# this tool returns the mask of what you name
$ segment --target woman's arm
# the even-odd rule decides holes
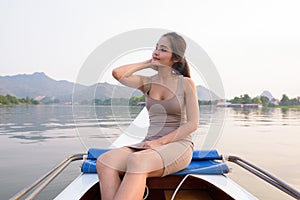
[[[167,135],[160,138],[156,140],[147,142],[144,143],[144,147],[153,147],[161,145],[180,140],[186,137],[198,128],[199,118],[199,111],[197,93],[196,87],[193,81],[189,78],[184,78],[183,84],[185,96],[186,107],[187,123],[186,123],[182,125],[178,128]]]
[[[151,64],[151,60],[147,60],[147,61],[131,64],[125,65],[117,68],[112,71],[112,73],[113,77],[119,81],[121,83],[129,87],[140,89],[143,93],[144,91],[144,86],[147,80],[147,77],[139,75],[134,75],[134,73],[140,70],[153,67],[152,66]]]

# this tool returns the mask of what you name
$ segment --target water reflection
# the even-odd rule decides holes
[[[75,113],[72,106],[56,105],[54,106],[40,105],[38,106],[22,106],[0,107],[0,136],[8,135],[8,138],[20,140],[20,143],[31,143],[44,142],[50,139],[69,138],[79,137],[72,132],[72,135],[69,130],[80,129],[82,130],[86,128],[97,130],[99,127],[108,129],[117,126],[115,125],[127,127],[139,113],[141,111],[142,107],[118,107],[116,112],[114,113],[110,106],[76,106]],[[96,134],[97,131],[92,131],[95,132],[88,135],[90,138],[94,137],[100,138],[105,136],[100,134]]]
[[[266,126],[291,125],[300,125],[299,115],[300,111],[300,109],[290,108],[266,108],[262,107],[264,108],[250,109],[246,108],[236,109],[237,108],[232,109],[234,119],[239,125],[247,127],[252,126]]]
[[[204,128],[205,128],[209,127],[212,122],[213,124],[213,120],[217,120],[213,117],[217,115],[220,111],[223,112],[222,109],[218,108],[214,106],[200,106],[199,115],[199,127]]]
[[[0,136],[6,135],[10,138],[28,142],[44,142],[51,139],[64,138],[71,138],[78,137],[78,135],[70,134],[70,129],[78,129],[86,131],[79,136],[89,138],[103,138],[112,136],[115,137],[120,133],[120,130],[127,127],[135,118],[144,107],[132,106],[133,107],[124,106],[114,106],[114,108],[107,106],[77,106],[73,109],[72,106],[46,106],[24,106],[0,107]],[[239,109],[235,108],[219,108],[212,106],[200,106],[199,126],[202,132],[200,134],[207,131],[211,125],[217,122],[218,118],[218,112],[224,112],[226,109],[226,121],[232,120],[236,125],[245,127],[256,126],[300,125],[300,109],[284,108],[280,109],[276,108],[267,108],[249,109],[243,108]],[[98,128],[103,129],[104,134],[99,134]],[[105,131],[112,129],[118,128],[119,132],[115,131]]]

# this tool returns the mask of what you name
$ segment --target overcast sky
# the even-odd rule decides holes
[[[201,46],[213,61],[222,79],[226,97],[231,98],[246,93],[253,97],[260,94],[267,88],[275,97],[281,98],[282,94],[287,94],[290,98],[300,96],[300,28],[299,24],[300,14],[300,0],[294,0],[198,0],[192,1],[172,0],[168,1],[158,0],[144,1],[138,0],[112,1],[55,0],[44,1],[38,0],[1,0],[0,5],[0,75],[30,74],[34,72],[44,72],[53,79],[75,81],[79,71],[84,62],[93,50],[111,37],[127,31],[143,28],[160,28],[172,30],[187,36]]]

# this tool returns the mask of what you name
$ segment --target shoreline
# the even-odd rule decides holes
[[[30,105],[37,106],[75,106],[73,105],[80,106],[97,106],[95,107],[102,106],[113,106],[111,105],[103,105],[85,104],[66,104],[62,103],[58,104],[29,104],[23,103],[25,104],[0,104],[0,107],[5,107],[22,106],[32,106]],[[244,108],[226,107],[218,107],[221,108],[225,108],[242,109],[259,109],[276,108],[295,108],[300,109],[300,105],[292,105],[288,106],[264,106],[257,108]],[[119,104],[121,105],[112,105],[115,106],[121,106],[138,107],[143,107],[139,105],[125,105]],[[214,107],[217,105],[199,105],[199,107]]]

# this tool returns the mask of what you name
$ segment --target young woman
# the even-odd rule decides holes
[[[147,134],[144,140],[140,143],[112,150],[100,156],[97,161],[97,169],[100,185],[102,200],[141,200],[143,197],[147,177],[161,177],[184,169],[191,161],[193,149],[193,143],[190,134],[197,129],[199,112],[197,94],[195,85],[190,76],[189,66],[184,56],[186,45],[185,40],[175,32],[165,34],[160,38],[152,55],[152,59],[143,62],[122,66],[114,69],[112,74],[118,81],[127,86],[141,90],[144,94],[146,99],[146,106],[149,113],[150,123]],[[134,73],[147,68],[151,68],[157,71],[156,75],[150,77],[138,75]]]

